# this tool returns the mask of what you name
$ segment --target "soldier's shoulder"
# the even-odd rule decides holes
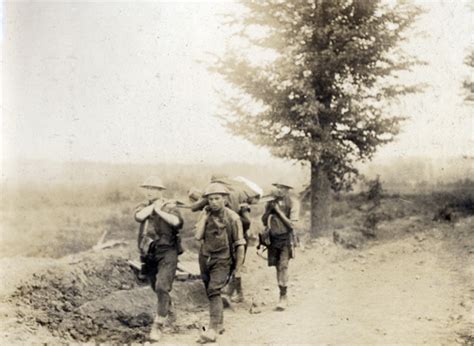
[[[227,214],[228,218],[229,218],[234,221],[239,220],[240,220],[240,216],[234,211],[231,209],[227,207],[225,207],[225,211]]]

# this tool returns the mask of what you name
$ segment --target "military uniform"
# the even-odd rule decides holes
[[[182,228],[183,220],[175,203],[171,202],[164,202],[161,210],[167,213],[177,216],[181,222],[176,226],[171,226],[166,222],[154,211],[145,221],[141,222],[139,235],[138,239],[140,252],[145,265],[143,271],[150,279],[151,285],[158,297],[158,315],[163,317],[168,315],[171,302],[169,292],[171,291],[177,267],[178,257],[180,250],[179,230]],[[145,201],[137,206],[135,210],[135,215],[144,208],[152,204],[155,201]]]
[[[262,221],[270,233],[270,244],[268,247],[268,266],[275,266],[277,270],[277,279],[280,290],[280,300],[286,301],[288,281],[288,274],[289,260],[294,257],[291,232],[294,231],[283,221],[274,208],[275,203],[284,215],[291,221],[297,221],[299,212],[298,203],[296,200],[287,195],[283,197],[279,198],[274,201],[267,202],[264,213],[262,217]]]
[[[248,237],[247,233],[250,227],[250,205],[254,197],[259,196],[255,191],[253,191],[240,181],[225,177],[220,176],[218,177],[212,177],[211,183],[218,183],[224,185],[230,191],[226,197],[227,206],[240,216],[243,228],[244,235],[247,241]],[[191,205],[191,211],[197,211],[202,210],[208,203],[206,197],[201,197],[198,201]],[[195,196],[196,191],[193,192]]]
[[[250,205],[255,197],[260,196],[260,194],[249,188],[246,184],[239,180],[232,179],[225,176],[218,176],[216,175],[211,178],[211,183],[215,183],[222,184],[229,192],[226,196],[226,205],[232,210],[239,215],[242,225],[243,234],[245,242],[245,251],[246,251],[249,238],[248,232],[251,224],[250,215]],[[227,294],[232,297],[235,291],[236,293],[236,297],[231,299],[236,302],[242,302],[244,298],[241,278],[232,277],[229,283]],[[206,198],[201,196],[191,207],[192,212],[204,209],[207,206],[208,202]],[[198,197],[195,191],[191,191],[193,197]]]
[[[242,226],[239,216],[235,212],[228,208],[224,208],[216,213],[212,211],[206,221],[204,236],[199,255],[199,262],[201,274],[210,303],[210,328],[217,329],[218,326],[223,324],[223,305],[221,295],[222,290],[228,282],[234,267],[235,247],[246,244],[243,233]]]

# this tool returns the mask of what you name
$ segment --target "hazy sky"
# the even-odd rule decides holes
[[[20,158],[41,158],[65,161],[88,160],[114,162],[213,162],[236,161],[256,162],[270,159],[268,152],[229,135],[213,115],[218,105],[218,98],[214,90],[222,85],[197,60],[206,60],[207,52],[222,53],[228,36],[218,13],[233,9],[235,5],[230,2],[124,2],[34,2],[8,2],[3,5],[2,71],[2,156],[7,159]],[[464,2],[454,1],[421,2],[429,11],[419,22],[417,28],[426,34],[413,39],[408,48],[428,63],[407,78],[429,84],[425,93],[407,98],[399,107],[411,118],[403,125],[403,132],[396,141],[380,150],[379,157],[406,155],[474,155],[474,133],[471,108],[464,105],[460,89],[461,80],[470,72],[462,64],[474,32],[472,17]]]

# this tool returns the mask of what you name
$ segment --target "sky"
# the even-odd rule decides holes
[[[223,87],[222,82],[205,68],[210,53],[222,54],[229,39],[229,32],[222,23],[221,12],[235,12],[236,6],[231,1],[127,2],[30,1],[4,3],[2,13],[1,47],[2,105],[1,153],[4,160],[25,159],[46,159],[58,161],[77,161],[81,160],[124,163],[157,163],[162,162],[201,163],[245,162],[249,163],[274,162],[267,149],[257,147],[241,139],[230,135],[214,115],[219,107],[219,99],[216,91]],[[402,156],[474,156],[474,138],[472,108],[465,104],[460,89],[461,80],[470,73],[462,62],[472,41],[473,21],[465,3],[454,1],[418,2],[429,10],[418,22],[416,30],[425,33],[414,38],[406,45],[409,50],[428,63],[406,76],[407,81],[418,81],[429,85],[424,93],[407,97],[396,107],[409,117],[396,141],[380,149],[375,159],[395,158]]]

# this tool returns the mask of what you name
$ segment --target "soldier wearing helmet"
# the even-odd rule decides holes
[[[230,193],[225,186],[219,183],[211,183],[206,189],[203,195],[208,201],[207,209],[209,213],[204,225],[204,232],[202,236],[200,252],[199,253],[199,262],[201,274],[210,304],[210,319],[209,328],[201,333],[199,342],[204,343],[216,341],[217,334],[224,332],[223,321],[223,303],[221,295],[223,289],[230,279],[231,273],[235,270],[235,276],[240,277],[244,256],[244,247],[246,243],[244,238],[241,220],[238,214],[225,206],[226,197]]]
[[[280,311],[284,310],[287,306],[288,269],[289,261],[294,255],[293,251],[294,229],[299,217],[299,204],[297,200],[290,196],[290,191],[293,187],[288,182],[279,181],[271,185],[276,186],[276,190],[272,192],[273,199],[266,203],[262,221],[270,235],[270,244],[268,247],[268,265],[276,267],[278,285],[279,285],[280,296],[276,309]]]
[[[180,245],[179,231],[183,225],[183,220],[175,202],[163,199],[163,192],[166,188],[159,177],[151,176],[141,185],[146,196],[146,200],[137,206],[134,213],[135,219],[140,225],[138,245],[143,263],[141,274],[149,278],[151,285],[157,296],[158,302],[157,315],[153,323],[150,335],[151,341],[159,341],[164,326],[170,323],[170,312],[171,302],[170,293],[177,268],[178,256],[182,251]]]
[[[247,244],[249,237],[249,231],[251,223],[250,212],[250,205],[257,203],[262,193],[261,189],[254,183],[242,177],[229,178],[226,174],[213,174],[211,177],[211,183],[217,183],[221,184],[229,191],[225,197],[226,201],[226,206],[228,207],[239,215],[242,223],[244,238]],[[242,281],[241,277],[232,276],[226,294],[230,297],[232,302],[241,303],[244,301],[244,297]],[[203,210],[208,204],[207,197],[206,199],[198,189],[191,188],[188,195],[193,202],[190,207],[192,211],[196,211]],[[205,213],[200,217],[204,218],[207,217]],[[245,253],[247,247],[245,245]]]

